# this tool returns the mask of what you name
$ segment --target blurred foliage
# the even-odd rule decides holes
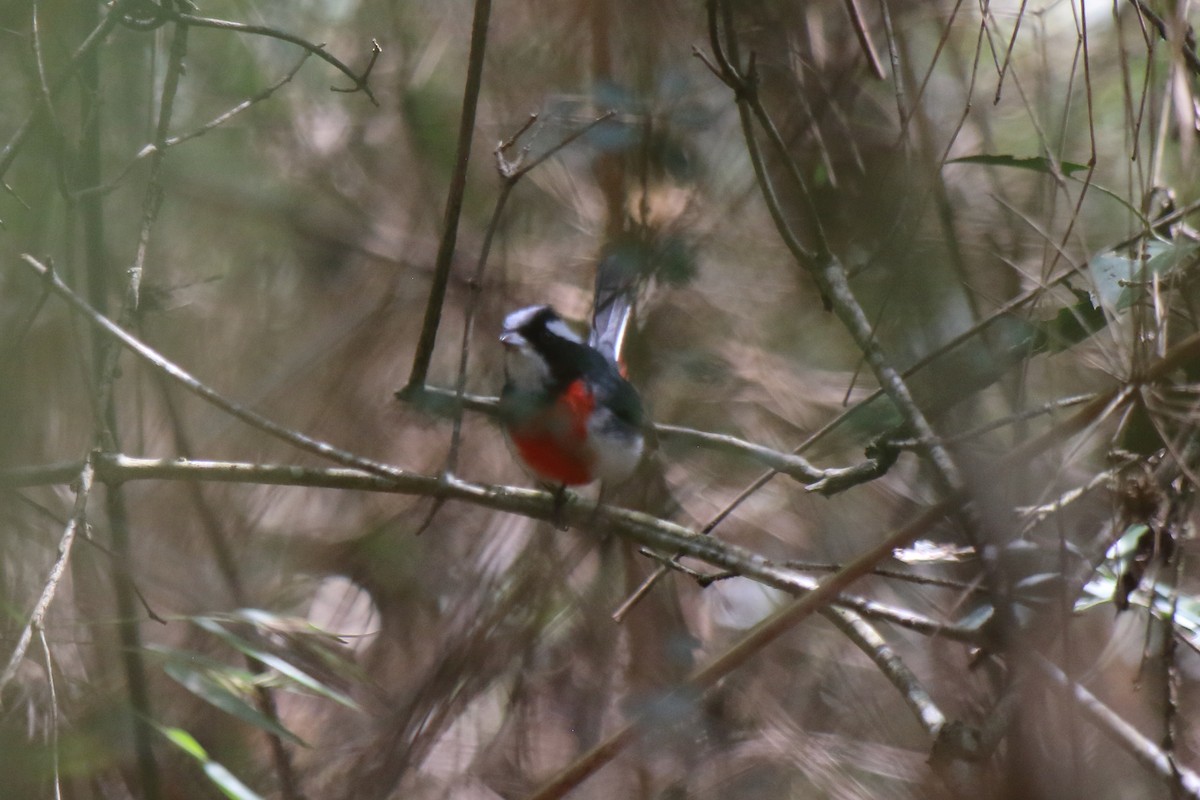
[[[963,471],[978,531],[946,521],[926,533],[945,558],[882,565],[935,584],[878,574],[851,587],[861,597],[965,630],[960,638],[871,622],[950,723],[1002,731],[1002,744],[951,771],[930,760],[936,737],[833,617],[795,626],[702,697],[671,693],[691,667],[710,663],[787,599],[754,581],[668,575],[618,626],[610,614],[659,564],[601,529],[568,531],[463,503],[316,487],[149,480],[97,487],[49,611],[0,694],[0,798],[523,798],[633,715],[645,718],[641,739],[571,794],[571,798],[1170,797],[1169,780],[1143,765],[1031,664],[1053,660],[1183,767],[1197,768],[1198,587],[1192,563],[1197,446],[1197,237],[1191,226],[1200,191],[1189,7],[1137,2],[802,4],[757,0],[729,4],[740,58],[785,147],[753,127],[783,220],[807,246],[824,234],[885,352]],[[25,269],[22,252],[43,260],[96,307],[224,395],[297,430],[367,457],[433,476],[445,468],[451,423],[392,394],[407,383],[440,242],[467,67],[473,4],[354,0],[163,2],[86,3],[0,3],[0,604],[0,669],[9,659],[44,587],[75,498],[70,486],[20,471],[79,462],[96,447],[137,456],[316,465],[317,459],[228,417],[125,353],[114,364],[92,330]],[[493,396],[503,380],[495,333],[512,307],[548,301],[576,320],[589,316],[596,262],[609,257],[646,283],[626,362],[655,419],[789,453],[799,447],[820,467],[854,466],[871,442],[909,438],[850,338],[783,243],[755,175],[733,92],[716,77],[704,4],[532,0],[493,8],[464,204],[430,384],[455,385],[464,319],[477,296],[466,388]],[[772,561],[843,562],[867,550],[939,497],[918,442],[885,477],[826,500],[784,476],[761,484],[713,532]],[[660,456],[683,523],[700,530],[763,473],[746,455],[665,436]],[[492,150],[538,116],[514,146],[536,159],[609,110],[615,115],[528,173],[508,200],[477,295],[470,280],[500,191]],[[467,414],[457,472],[466,480],[529,486],[487,415]],[[1019,612],[1014,630],[995,630],[1000,591],[963,552],[970,533],[992,547]],[[299,37],[360,72],[381,44],[369,81],[377,105],[317,53],[273,93],[304,51],[263,29]],[[856,6],[885,76],[871,71],[846,9]],[[247,32],[191,24],[182,42],[178,13],[261,27]],[[186,137],[157,155],[149,147],[165,106],[168,137]],[[144,267],[138,308],[125,306],[133,266]],[[87,54],[72,54],[107,19],[114,22]],[[177,90],[165,89],[181,51]],[[1030,441],[1046,445],[1013,465]]]

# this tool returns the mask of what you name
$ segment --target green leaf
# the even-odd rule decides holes
[[[221,639],[238,651],[255,659],[274,670],[297,685],[326,698],[358,711],[359,706],[352,698],[328,686],[279,656],[230,631],[212,617],[194,617],[193,622],[203,629]]]
[[[158,726],[161,733],[178,747],[198,761],[207,762],[209,757],[206,751],[190,733],[183,729],[175,727]]]
[[[154,724],[161,734],[200,764],[207,777],[221,790],[224,795],[232,800],[263,800],[262,796],[250,789],[220,763],[211,759],[205,750],[189,732],[180,728]]]
[[[1054,317],[1044,322],[1034,323],[1035,333],[1029,342],[1031,354],[1046,352],[1056,353],[1061,352],[1086,339],[1106,327],[1109,321],[1101,306],[1093,303],[1087,292],[1077,291],[1078,303],[1061,308]]]
[[[1044,157],[1021,157],[1010,155],[992,155],[981,154],[951,159],[945,163],[962,163],[1015,168],[1031,170],[1051,175],[1058,174],[1050,160]],[[1062,174],[1070,176],[1077,172],[1088,170],[1088,165],[1065,161],[1059,161],[1058,165]]]
[[[226,768],[218,762],[210,760],[203,765],[203,769],[211,781],[220,788],[225,795],[233,800],[263,800],[263,798],[240,781]]]
[[[178,663],[169,663],[163,668],[167,674],[190,692],[223,711],[249,724],[271,733],[296,745],[307,746],[302,740],[275,720],[262,713],[246,698],[232,691],[217,678],[205,671],[195,670]]]

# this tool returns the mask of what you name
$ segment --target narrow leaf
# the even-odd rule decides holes
[[[232,691],[210,675],[204,672],[188,669],[180,664],[170,663],[164,667],[164,671],[186,689],[217,708],[249,724],[272,733],[296,745],[307,746],[303,741],[276,721],[262,713],[248,700]]]
[[[1057,174],[1053,164],[1050,160],[1044,157],[1020,157],[1012,155],[992,155],[981,154],[951,159],[945,163],[962,163],[1025,169],[1052,175]],[[1066,161],[1059,161],[1058,166],[1063,174],[1069,176],[1088,169],[1087,165]]]

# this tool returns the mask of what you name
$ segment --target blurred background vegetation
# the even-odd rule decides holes
[[[607,798],[1197,797],[1200,612],[1192,566],[1199,356],[1196,341],[1197,59],[1187,3],[1063,0],[1037,3],[873,2],[497,2],[490,12],[456,247],[444,244],[476,5],[469,2],[116,0],[107,4],[35,0],[0,5],[0,662],[0,798],[522,798],[634,718],[639,731],[575,787],[535,795]],[[454,387],[468,318],[466,392],[494,396],[503,378],[495,336],[506,311],[538,301],[586,319],[597,258],[615,252],[652,276],[628,350],[629,372],[663,431],[658,462],[679,506],[672,520],[743,548],[792,574],[822,577],[948,497],[946,480],[896,403],[881,396],[836,296],[830,313],[810,269],[825,262],[791,252],[781,232],[842,267],[884,361],[899,371],[957,468],[966,511],[915,531],[921,538],[843,596],[874,601],[793,624],[714,683],[686,683],[790,600],[777,584],[670,573],[617,625],[611,614],[658,565],[621,533],[593,523],[563,532],[535,518],[423,495],[237,479],[232,464],[330,465],[202,400],[103,335],[40,280],[23,253],[44,264],[88,303],[225,397],[291,429],[375,461],[433,477],[445,469],[453,426],[446,410],[403,400],[441,251],[449,280],[427,385]],[[856,465],[872,442],[899,458],[882,477],[825,498],[784,474],[763,482],[763,454],[704,441],[695,431],[729,435],[782,455],[799,448],[821,469]],[[488,414],[465,413],[455,475],[470,482],[530,486]],[[222,480],[121,480],[113,455],[223,461]],[[501,189],[493,149],[520,133],[505,157],[533,159],[588,130],[523,176],[494,221]],[[717,41],[743,82],[722,76]],[[480,282],[472,277],[488,236],[494,235]]]

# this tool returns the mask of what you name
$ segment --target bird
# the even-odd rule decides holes
[[[538,479],[557,488],[556,497],[560,503],[564,489],[600,481],[602,487],[621,483],[633,474],[645,454],[645,413],[639,393],[625,377],[617,359],[629,316],[626,307],[605,308],[598,305],[590,342],[575,332],[552,306],[543,304],[521,308],[507,315],[499,339],[505,350],[505,382],[499,399],[499,417],[518,460]]]

